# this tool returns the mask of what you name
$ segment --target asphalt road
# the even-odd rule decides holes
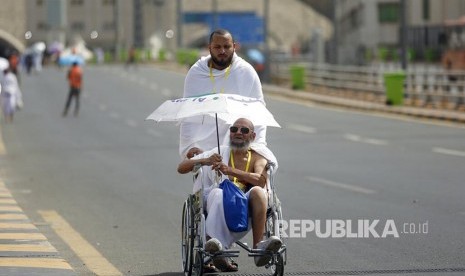
[[[22,76],[25,108],[17,113],[14,124],[0,126],[7,154],[1,159],[0,175],[18,203],[64,259],[70,263],[78,275],[104,275],[95,271],[113,267],[123,275],[180,275],[180,228],[182,203],[192,188],[190,176],[177,174],[178,126],[170,123],[156,123],[143,120],[165,100],[182,96],[184,75],[143,66],[126,71],[122,66],[84,68],[84,86],[79,117],[61,115],[67,94],[66,71],[48,68],[38,75]],[[276,180],[287,227],[288,263],[285,270],[292,275],[372,275],[459,275],[465,273],[465,200],[465,128],[397,119],[274,99],[266,95],[267,105],[283,128],[268,128],[268,144],[280,161]],[[267,273],[263,268],[255,268],[252,259],[242,254],[238,261],[241,273]],[[46,213],[67,222],[70,229],[61,232],[53,227]],[[102,255],[94,269],[87,264],[90,247]],[[65,241],[74,233],[79,235],[88,247]]]

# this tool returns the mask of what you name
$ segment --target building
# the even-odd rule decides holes
[[[79,40],[83,40],[88,48],[93,49],[97,47],[109,52],[123,51],[133,46],[140,48],[157,49],[164,48],[174,52],[177,48],[200,47],[204,45],[211,29],[217,27],[227,27],[232,29],[240,44],[255,44],[262,47],[265,43],[263,29],[268,22],[268,45],[270,49],[282,52],[289,52],[292,47],[310,40],[317,32],[322,40],[328,40],[332,34],[332,25],[328,19],[313,10],[310,6],[299,0],[259,0],[255,1],[241,0],[230,1],[224,0],[53,0],[3,0],[0,9],[0,49],[14,48],[21,51],[37,42],[44,42],[49,45],[57,41],[68,46]]]
[[[335,15],[336,20],[335,31],[337,38],[337,50],[338,63],[347,64],[364,64],[373,59],[398,59],[400,39],[401,0],[335,0]],[[447,20],[458,18],[465,14],[465,1],[461,0],[405,0],[407,9],[406,16],[406,22],[408,30],[408,46],[415,55],[423,57],[431,50],[437,51],[436,55],[440,55],[441,47],[441,39],[444,35],[441,31]]]

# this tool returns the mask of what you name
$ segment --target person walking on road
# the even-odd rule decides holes
[[[63,112],[63,117],[67,116],[68,110],[70,106],[71,102],[74,97],[75,100],[75,105],[74,114],[75,118],[78,115],[79,111],[79,98],[81,90],[82,84],[82,70],[80,66],[79,66],[77,62],[73,62],[72,66],[68,72],[68,80],[70,88],[69,92],[64,111]]]
[[[135,47],[131,47],[128,52],[128,57],[125,65],[125,69],[130,69],[131,66],[135,68],[133,69],[137,69],[136,51]]]
[[[0,95],[1,101],[1,105],[5,122],[8,123],[12,123],[13,121],[14,114],[18,106],[18,103],[21,102],[22,104],[22,96],[16,76],[11,70],[12,69],[8,68],[3,71],[3,77],[1,80]]]

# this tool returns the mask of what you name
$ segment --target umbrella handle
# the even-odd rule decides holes
[[[215,113],[216,129],[217,138],[218,154],[221,155],[220,150],[219,136],[218,123],[217,113]]]

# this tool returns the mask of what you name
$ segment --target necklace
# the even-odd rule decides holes
[[[237,177],[233,177],[233,183],[241,189],[241,190],[245,191],[246,185],[242,183],[237,180]],[[247,161],[246,165],[245,172],[248,172],[249,170],[250,163],[251,159],[251,153],[249,149],[247,152]],[[236,169],[235,168],[234,159],[233,155],[233,151],[231,149],[230,154],[230,161],[232,168]]]

